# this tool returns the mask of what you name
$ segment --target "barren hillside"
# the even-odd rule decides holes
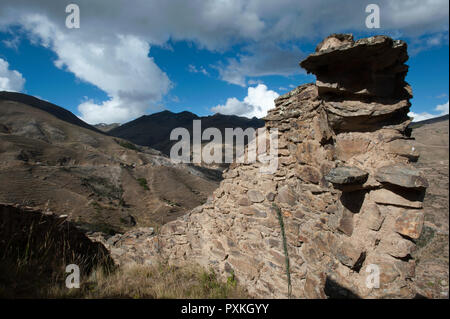
[[[0,202],[22,204],[51,210],[67,216],[89,230],[111,233],[125,230],[135,225],[140,226],[153,225],[171,220],[206,201],[207,197],[218,185],[217,180],[210,179],[207,170],[184,165],[176,165],[159,152],[147,147],[141,147],[124,140],[108,136],[83,122],[71,113],[59,107],[25,95],[15,94],[11,97],[7,92],[0,95]]]
[[[424,201],[425,223],[418,244],[418,265],[416,269],[417,277],[417,285],[420,291],[424,296],[432,298],[448,298],[449,266],[449,193],[449,123],[448,117],[438,122],[426,123],[419,123],[411,135],[416,139],[414,145],[420,154],[416,167],[423,171],[428,180],[429,184]]]

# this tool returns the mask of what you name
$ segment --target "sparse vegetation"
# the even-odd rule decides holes
[[[231,274],[227,278],[227,284],[233,287],[236,287],[237,283],[235,276],[235,274],[233,270],[232,270]]]
[[[153,265],[136,265],[120,268],[112,272],[106,272],[101,269],[95,271],[87,278],[81,282],[80,289],[68,289],[64,286],[58,285],[54,286],[46,292],[46,296],[52,298],[131,298],[135,299],[146,298],[150,299],[171,298],[247,298],[246,293],[233,282],[220,282],[212,270],[207,271],[198,266],[193,266],[179,267],[171,266],[166,263],[160,263]]]
[[[29,226],[14,230],[12,237],[7,231],[0,240],[0,298],[244,298],[248,296],[237,284],[234,274],[225,281],[219,280],[213,270],[208,270],[196,265],[177,267],[162,261],[153,265],[136,265],[120,267],[113,266],[110,258],[97,250],[97,246],[79,237],[74,228],[69,225],[61,227],[59,223],[50,223],[53,219],[43,216],[27,224]],[[80,266],[81,274],[80,289],[68,289],[65,285],[66,274],[65,266],[72,263]]]
[[[181,207],[181,205],[176,202],[174,202],[170,200],[165,198],[161,198],[161,200],[165,202],[168,205],[172,207]]]
[[[436,233],[434,229],[430,227],[424,226],[421,234],[419,239],[418,239],[416,243],[418,248],[422,248],[426,246],[432,240]]]
[[[273,203],[272,206],[275,210],[277,214],[280,226],[281,234],[283,243],[283,247],[285,258],[286,272],[288,284],[288,298],[292,297],[291,296],[291,286],[290,267],[290,263],[288,251],[287,246],[287,242],[285,233],[283,217],[280,209],[277,205]]]
[[[122,198],[123,190],[121,185],[117,186],[112,183],[111,181],[106,178],[95,176],[89,176],[81,179],[81,185],[87,188],[96,195],[101,198],[111,199],[120,201]]]
[[[139,148],[135,145],[131,143],[126,141],[118,140],[116,139],[115,141],[121,146],[128,149],[135,151],[139,151]]]
[[[101,213],[102,209],[102,208],[99,203],[94,201],[94,202],[91,203],[91,207],[92,205],[93,207],[96,211],[97,213]]]
[[[56,285],[62,285],[65,280],[65,266],[71,264],[79,265],[81,271],[88,273],[93,269],[102,267],[111,270],[112,261],[104,249],[82,237],[73,225],[62,224],[63,221],[42,215],[31,213],[24,216],[13,217],[16,212],[12,214],[8,211],[9,217],[15,218],[14,228],[4,228],[0,230],[0,298],[37,298],[46,296],[46,291]]]
[[[81,277],[80,289],[66,289],[64,279],[66,275],[62,266],[56,270],[53,276],[44,276],[35,265],[21,265],[11,261],[1,260],[0,265],[1,274],[0,281],[0,298],[7,298],[96,298],[128,298],[139,299],[143,298],[154,299],[179,298],[190,298],[194,299],[201,298],[223,299],[228,298],[248,298],[246,292],[238,286],[234,276],[228,278],[227,282],[220,281],[212,270],[208,271],[198,266],[175,267],[164,263],[153,265],[137,265],[121,267],[115,270],[99,268],[91,272],[89,276]]]
[[[146,179],[144,178],[138,178],[137,180],[141,187],[142,187],[146,190],[149,190],[148,184]]]

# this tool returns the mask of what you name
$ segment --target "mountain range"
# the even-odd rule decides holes
[[[217,114],[210,116],[200,117],[190,112],[186,111],[178,113],[174,113],[166,110],[161,112],[149,115],[145,115],[139,118],[122,125],[116,127],[109,131],[108,134],[125,139],[137,144],[151,147],[158,150],[167,155],[170,155],[170,150],[175,141],[170,141],[170,134],[172,130],[179,127],[186,128],[192,136],[193,128],[193,120],[201,120],[201,124],[202,130],[212,127],[217,128],[224,134],[225,128],[234,128],[239,127],[244,130],[248,128],[258,128],[264,126],[264,121],[256,118],[249,119],[245,117],[241,117],[234,115],[229,115]]]
[[[205,202],[211,191],[217,187],[222,173],[191,165],[172,163],[168,157],[158,151],[148,147],[136,145],[128,141],[108,135],[81,120],[70,112],[58,106],[27,95],[18,93],[0,92],[0,181],[0,202],[20,204],[57,212],[76,222],[79,226],[88,231],[100,231],[111,233],[124,230],[135,225],[146,226],[164,223]]]

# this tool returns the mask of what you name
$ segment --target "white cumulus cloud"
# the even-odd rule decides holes
[[[50,21],[44,16],[36,14],[23,16],[22,24],[41,44],[52,49],[57,55],[57,59],[54,63],[59,68],[72,72],[77,78],[94,85],[107,93],[109,99],[100,104],[95,104],[91,99],[79,105],[80,117],[87,122],[93,124],[100,122],[110,123],[115,122],[122,123],[144,114],[161,99],[163,95],[167,93],[171,86],[171,82],[165,73],[159,69],[152,58],[148,56],[150,49],[149,43],[134,35],[123,35],[119,34],[90,41],[78,37],[76,33],[65,32]]]
[[[435,107],[434,111],[439,112],[436,114],[432,114],[428,112],[417,113],[413,112],[409,112],[408,115],[409,116],[413,118],[413,122],[416,122],[425,120],[445,115],[449,114],[449,101],[447,101],[447,103],[442,104]]]
[[[440,113],[440,115],[444,115],[449,114],[449,101],[447,101],[447,103],[441,105],[437,105],[435,109],[435,111],[439,111]]]
[[[216,106],[211,109],[213,112],[228,115],[233,115],[244,116],[250,118],[254,117],[261,118],[267,115],[267,111],[275,107],[274,100],[280,95],[276,92],[268,89],[266,85],[260,84],[255,87],[249,87],[247,96],[241,101],[234,97],[228,98],[225,104]]]
[[[9,64],[5,59],[0,58],[0,91],[14,91],[18,92],[22,91],[25,83],[25,79],[23,77],[21,73],[15,70],[9,70]]]

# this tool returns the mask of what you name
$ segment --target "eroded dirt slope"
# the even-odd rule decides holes
[[[448,195],[449,187],[449,120],[422,125],[414,129],[412,135],[415,139],[414,145],[420,153],[420,158],[416,164],[424,173],[428,180],[429,184],[424,201],[425,221],[421,237],[418,242],[418,259],[416,271],[417,285],[418,289],[425,297],[434,298],[448,298],[449,264],[449,199]]]

